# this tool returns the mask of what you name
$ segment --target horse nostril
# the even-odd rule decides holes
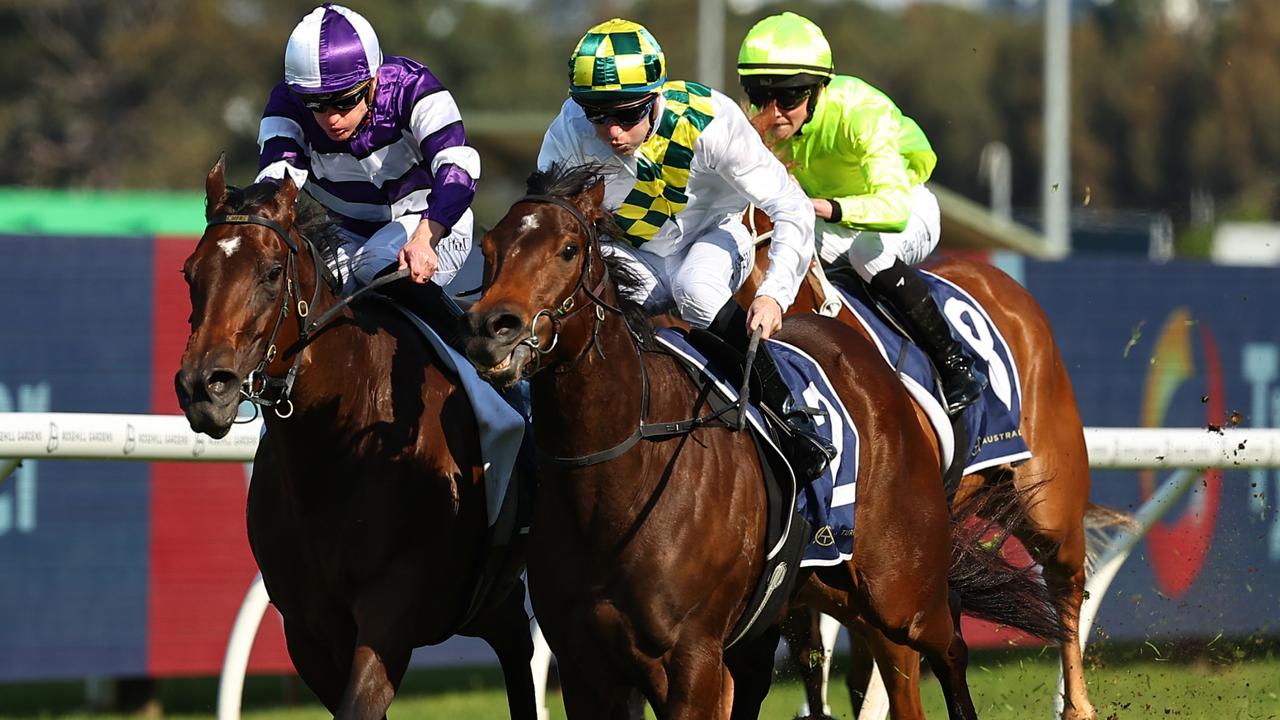
[[[229,369],[216,369],[209,372],[206,379],[206,387],[210,398],[217,401],[224,401],[232,394],[239,391],[239,384],[237,376]]]
[[[520,331],[523,326],[523,323],[518,316],[512,313],[496,313],[490,317],[488,324],[488,328],[490,336],[496,339],[504,341],[508,340]]]

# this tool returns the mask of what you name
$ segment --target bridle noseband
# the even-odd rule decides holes
[[[516,343],[529,347],[535,354],[535,366],[527,374],[535,373],[541,366],[542,358],[552,352],[557,345],[562,325],[583,310],[594,307],[594,317],[591,340],[573,362],[568,364],[562,371],[569,371],[593,346],[602,359],[606,356],[599,342],[599,329],[605,318],[605,310],[621,316],[623,312],[600,297],[607,286],[609,276],[607,268],[601,273],[600,281],[592,288],[588,288],[592,252],[599,248],[599,237],[596,228],[576,206],[564,198],[547,195],[527,195],[515,203],[533,203],[552,204],[570,213],[581,227],[586,237],[582,254],[582,265],[577,284],[555,308],[542,308],[535,313],[529,324],[529,336]],[[544,348],[537,333],[537,325],[540,318],[546,318],[550,321],[552,336]],[[580,305],[576,299],[579,294],[585,295],[588,301]]]

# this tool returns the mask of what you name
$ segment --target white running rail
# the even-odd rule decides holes
[[[1105,592],[1130,553],[1150,529],[1193,485],[1202,469],[1280,467],[1280,429],[1240,428],[1219,429],[1090,427],[1084,430],[1092,469],[1178,469],[1136,513],[1139,527],[1118,534],[1104,551],[1086,585],[1087,598],[1081,612],[1080,633],[1083,648]],[[261,419],[235,426],[225,439],[215,440],[191,432],[184,416],[76,413],[0,413],[0,483],[4,482],[22,460],[66,459],[144,461],[251,462],[261,434]],[[252,582],[231,632],[220,681],[217,720],[238,720],[243,685],[249,653],[269,600],[259,576]],[[537,683],[540,717],[546,718],[545,685],[551,655],[534,623],[536,647],[532,665]],[[888,712],[882,685],[874,679],[861,716],[879,720]],[[1062,696],[1061,679],[1056,699],[1060,711]],[[829,629],[823,636],[835,637]]]
[[[1093,427],[1084,429],[1091,469],[1177,469],[1135,513],[1136,527],[1117,532],[1102,551],[1086,583],[1078,631],[1081,650],[1085,648],[1103,598],[1124,562],[1149,531],[1199,480],[1204,470],[1212,468],[1234,469],[1264,467],[1280,467],[1280,429],[1239,428],[1223,429],[1189,428],[1138,428]],[[888,697],[877,669],[873,669],[859,718],[882,720],[889,714]],[[831,654],[840,626],[836,620],[823,615],[821,622],[824,653],[822,696],[824,713],[831,714],[825,700]],[[1061,670],[1055,699],[1055,718],[1060,717],[1064,703],[1064,681]],[[800,707],[802,716],[808,712],[807,702]]]
[[[56,459],[151,461],[202,461],[252,462],[260,436],[262,420],[234,425],[226,437],[216,440],[191,431],[185,417],[163,415],[41,412],[37,413],[0,413],[0,462],[16,463],[24,459],[37,460]],[[7,473],[0,471],[0,483],[7,477]]]

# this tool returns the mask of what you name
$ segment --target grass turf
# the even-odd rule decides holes
[[[1226,641],[1219,639],[1207,642],[1094,648],[1087,658],[1090,693],[1101,719],[1149,718],[1280,719],[1280,643],[1274,640]],[[968,675],[978,713],[985,720],[1022,720],[1051,717],[1057,677],[1056,653],[1051,650],[1014,650],[973,652]],[[445,717],[460,720],[490,720],[507,716],[501,676],[495,667],[411,670],[389,714],[393,717]],[[107,720],[137,716],[85,712],[83,683],[59,682],[0,686],[0,720],[47,718],[89,718]],[[294,677],[251,677],[246,687],[243,717],[247,720],[306,720],[330,717]],[[215,710],[216,678],[157,680],[151,714],[162,711],[165,717],[212,720]],[[792,719],[802,699],[802,689],[794,675],[782,669],[760,716],[769,720]],[[840,661],[837,657],[830,700],[836,718],[852,718],[848,696],[839,677]],[[946,717],[938,687],[926,670],[922,694],[928,717]],[[558,690],[552,687],[548,700],[552,718],[564,718]]]

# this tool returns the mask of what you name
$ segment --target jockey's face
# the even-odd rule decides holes
[[[790,138],[796,134],[807,119],[816,94],[821,92],[821,85],[814,83],[799,85],[792,84],[796,78],[773,78],[773,82],[766,84],[763,79],[759,82],[751,78],[743,78],[743,85],[752,106],[760,110],[751,122],[757,129],[768,133],[774,140],[781,141]]]
[[[761,114],[766,120],[766,130],[774,139],[779,141],[788,139],[795,135],[809,116],[808,102],[801,102],[790,109],[783,109],[778,102],[773,101],[761,110]]]
[[[360,98],[353,106],[340,100],[329,104],[310,103],[308,107],[317,123],[330,139],[336,141],[348,141],[360,127],[369,111],[370,86],[366,86],[359,92]]]
[[[651,125],[651,120],[647,119],[629,128],[625,128],[615,121],[610,121],[603,124],[594,126],[595,132],[600,139],[607,143],[616,154],[624,156],[632,156],[648,136]]]
[[[617,155],[628,156],[633,155],[651,132],[653,117],[657,107],[656,98],[651,96],[647,102],[630,106],[625,110],[612,111],[602,110],[587,111],[587,116],[597,136],[611,148]]]

